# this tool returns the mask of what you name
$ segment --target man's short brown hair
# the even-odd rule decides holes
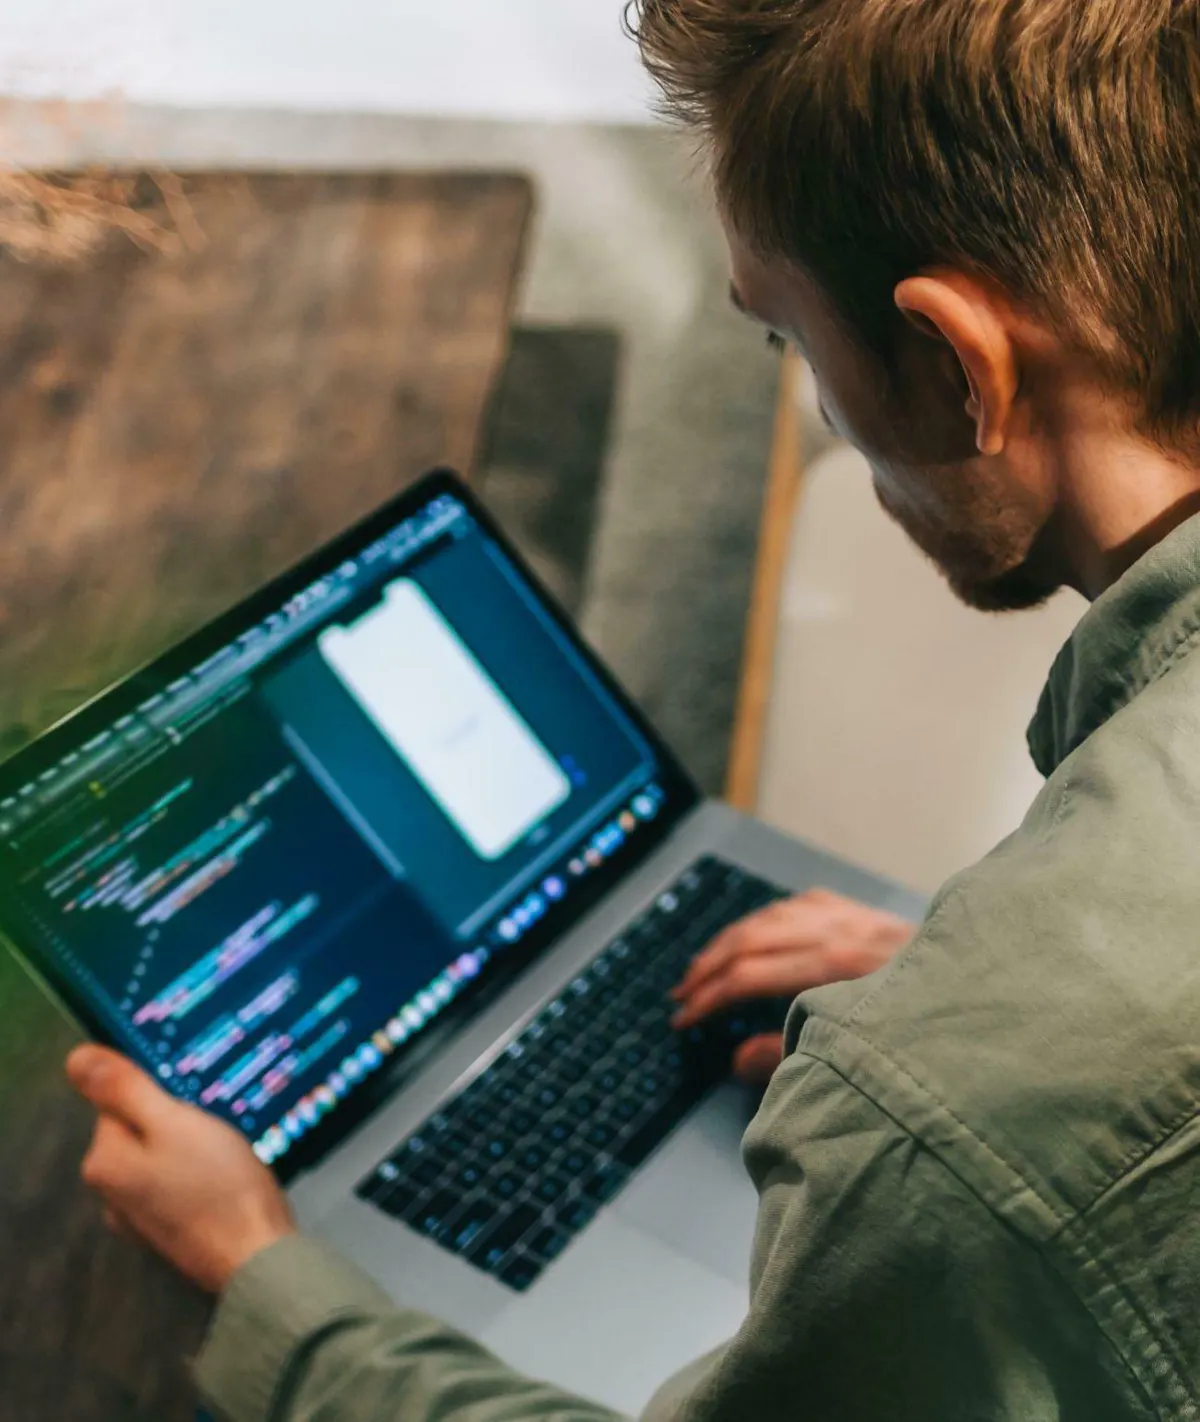
[[[1147,432],[1194,447],[1200,420],[1200,0],[633,0],[628,19],[671,113],[702,130],[711,145],[719,196],[738,232],[764,255],[795,260],[819,281],[856,331],[882,354],[894,319],[891,292],[897,280],[931,265],[948,264],[989,276],[1095,360],[1112,387],[1136,397]]]

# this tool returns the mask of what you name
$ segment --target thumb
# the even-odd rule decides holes
[[[752,1038],[742,1044],[735,1054],[733,1063],[735,1074],[739,1080],[750,1084],[765,1085],[782,1062],[784,1039],[782,1034],[764,1034]]]
[[[152,1124],[169,1098],[153,1079],[121,1054],[102,1047],[89,1045],[75,1049],[66,1060],[66,1075],[75,1090],[101,1112],[116,1117],[136,1133],[143,1134]]]

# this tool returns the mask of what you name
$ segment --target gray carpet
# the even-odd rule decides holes
[[[419,119],[383,115],[130,109],[104,128],[9,124],[4,136],[7,153],[30,162],[156,161],[166,166],[429,167],[505,168],[527,171],[538,187],[539,212],[519,319],[528,330],[519,335],[494,425],[487,487],[498,511],[560,595],[577,608],[585,632],[708,790],[720,790],[726,765],[777,387],[777,366],[757,330],[729,309],[727,257],[710,199],[688,146],[659,128]]]

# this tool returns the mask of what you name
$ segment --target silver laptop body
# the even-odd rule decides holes
[[[669,1136],[633,1178],[524,1294],[514,1292],[356,1197],[353,1188],[394,1146],[497,1057],[531,1017],[696,860],[712,853],[790,891],[822,886],[902,914],[920,917],[920,899],[712,801],[698,807],[666,842],[458,1039],[448,1046],[367,1125],[291,1189],[299,1218],[371,1274],[401,1304],[425,1310],[480,1340],[512,1366],[628,1413],[636,1413],[671,1373],[733,1336],[747,1312],[749,1266],[758,1197],[742,1165],[739,1143],[756,1105],[753,1093],[730,1084],[719,1088]]]

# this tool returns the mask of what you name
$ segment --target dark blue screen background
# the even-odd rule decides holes
[[[479,534],[445,543],[404,575],[420,585],[572,781],[572,795],[524,840],[494,862],[479,858],[312,645],[263,683],[261,692],[278,721],[294,730],[400,864],[433,915],[451,931],[512,883],[544,850],[610,802],[616,788],[654,773],[650,751],[510,577]],[[350,624],[377,602],[387,584],[370,601],[356,606],[340,620]]]

